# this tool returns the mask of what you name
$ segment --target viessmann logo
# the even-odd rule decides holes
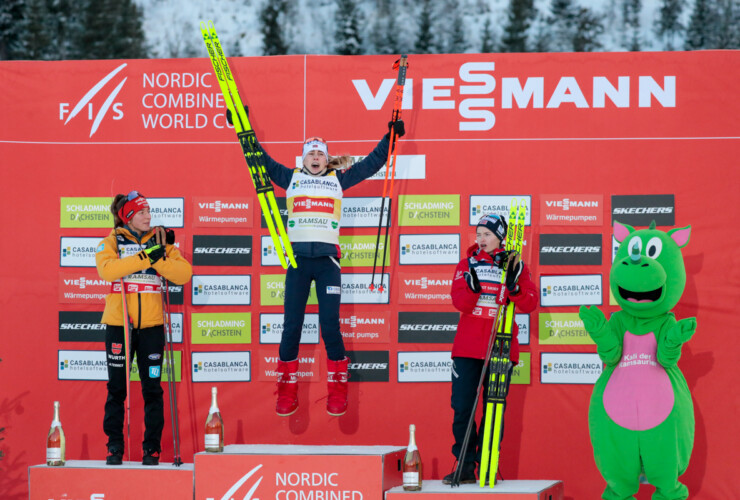
[[[334,200],[330,199],[316,199],[308,197],[296,197],[293,202],[293,206],[294,212],[311,212],[334,213]]]
[[[121,120],[124,115],[122,108],[123,104],[119,102],[115,102],[115,98],[121,90],[128,77],[124,77],[112,91],[108,95],[102,104],[96,108],[92,101],[95,96],[119,73],[128,65],[124,62],[92,86],[73,107],[71,111],[69,110],[70,102],[59,103],[59,119],[64,121],[65,126],[74,118],[84,110],[88,120],[93,120],[90,130],[90,137],[92,137],[98,129],[102,121],[110,110],[113,113],[112,120]]]

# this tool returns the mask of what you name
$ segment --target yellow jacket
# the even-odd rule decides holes
[[[178,285],[183,285],[191,279],[193,269],[174,245],[166,245],[166,258],[159,259],[153,266],[142,251],[150,239],[154,237],[154,230],[149,231],[139,241],[125,226],[114,229],[99,245],[96,254],[96,264],[99,276],[106,281],[118,282],[123,278],[131,276],[157,274]],[[162,296],[158,293],[127,293],[126,296],[130,320],[135,328],[146,328],[163,324]],[[121,295],[120,291],[106,295],[106,303],[101,323],[123,327],[123,316]],[[126,256],[119,257],[118,248]]]

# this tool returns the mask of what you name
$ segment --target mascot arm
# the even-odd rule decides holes
[[[696,317],[691,317],[676,321],[673,317],[671,321],[666,323],[663,329],[663,333],[658,344],[657,355],[658,362],[665,367],[675,366],[680,358],[683,344],[692,338],[696,330]]]
[[[598,354],[601,360],[608,365],[615,365],[621,359],[622,351],[622,345],[620,340],[619,331],[621,327],[615,319],[607,320],[602,312],[598,307],[592,306],[581,306],[579,310],[579,316],[584,323],[584,327],[596,344]]]

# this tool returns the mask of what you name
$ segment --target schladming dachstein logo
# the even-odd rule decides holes
[[[106,85],[110,81],[128,64],[123,63],[97,82],[74,106],[71,111],[69,109],[70,103],[64,102],[59,104],[59,119],[64,121],[65,126],[82,111],[87,107],[87,119],[93,121],[90,131],[90,138],[97,131],[103,119],[111,108],[113,113],[112,120],[119,120],[123,118],[122,103],[114,101],[116,97],[122,88],[128,77],[124,77],[110,93],[97,110],[92,100]]]

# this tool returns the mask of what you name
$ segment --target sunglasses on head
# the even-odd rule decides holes
[[[316,136],[312,137],[311,137],[305,140],[304,144],[308,144],[312,142],[317,141],[324,143],[326,143],[326,142],[323,138]]]
[[[145,197],[137,191],[135,190],[134,190],[127,194],[127,201],[131,201],[137,198],[138,197]]]

